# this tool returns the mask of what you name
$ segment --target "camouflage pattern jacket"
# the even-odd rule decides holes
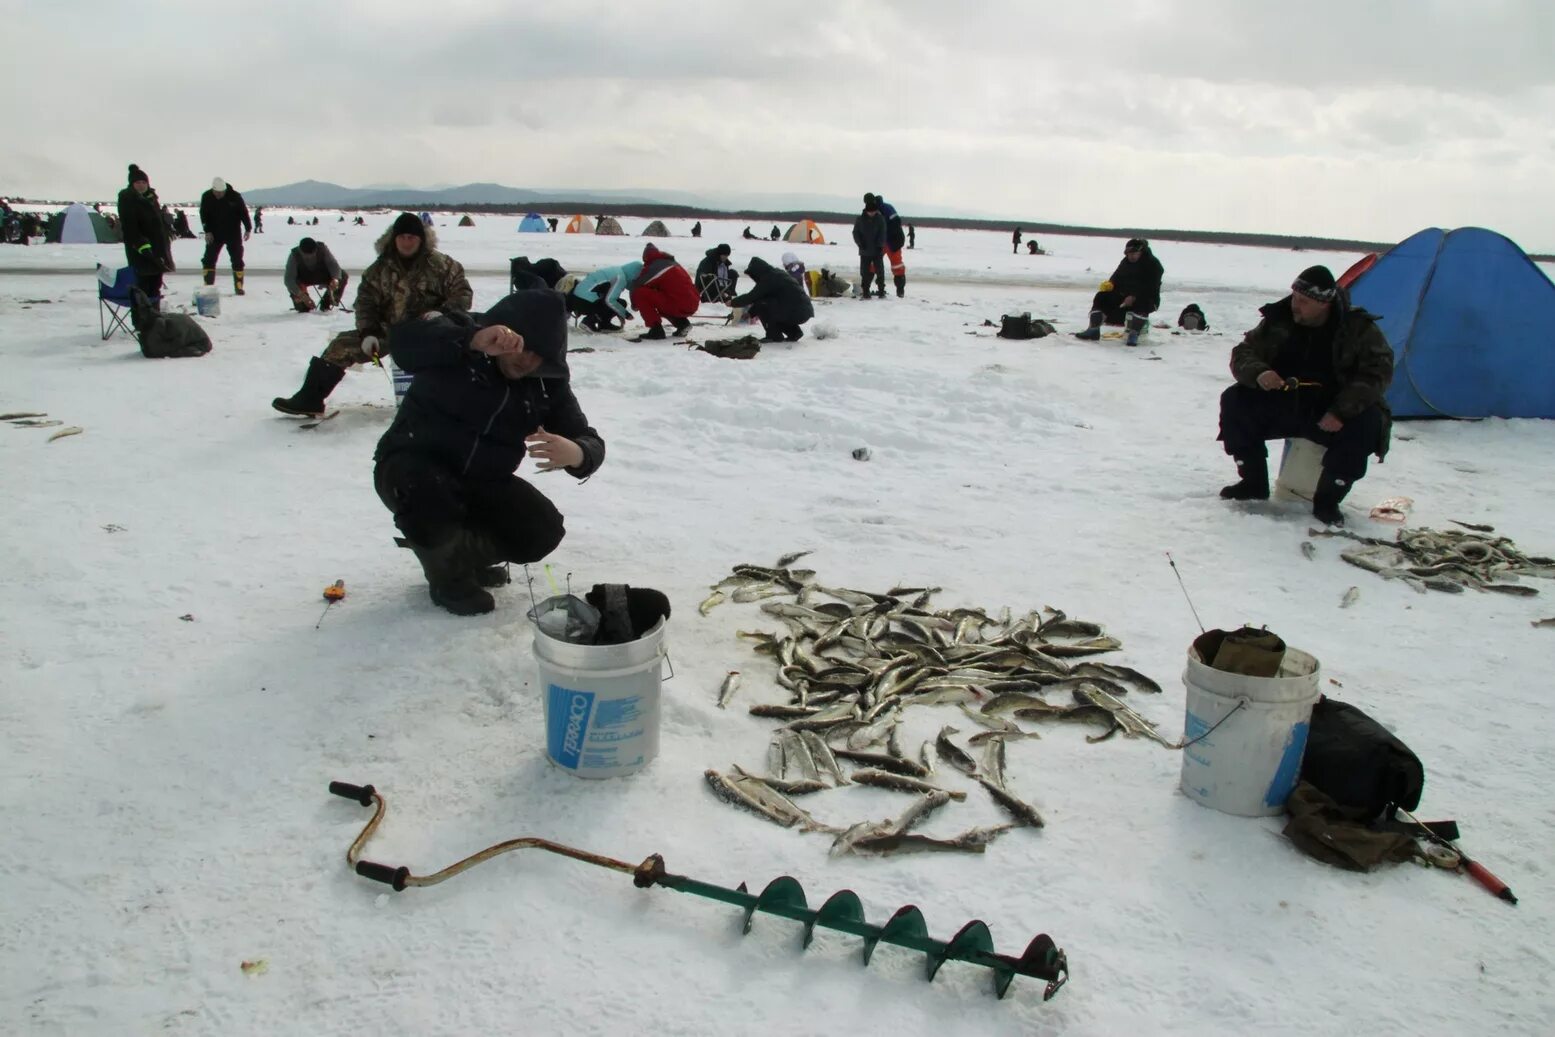
[[[360,334],[385,337],[389,326],[431,311],[455,310],[466,311],[472,309],[473,291],[459,262],[436,250],[437,238],[434,228],[427,226],[425,242],[410,262],[402,260],[394,248],[392,227],[375,242],[378,258],[363,271],[355,302],[355,327]]]
[[[1374,404],[1389,413],[1384,397],[1392,379],[1394,360],[1393,350],[1376,323],[1376,316],[1350,304],[1347,293],[1341,290],[1336,302],[1338,326],[1334,332],[1332,362],[1338,385],[1329,387],[1333,394],[1328,410],[1342,420],[1350,420]],[[1231,352],[1230,369],[1237,382],[1248,387],[1256,387],[1258,375],[1273,368],[1275,359],[1295,328],[1289,297],[1261,307],[1262,320]]]

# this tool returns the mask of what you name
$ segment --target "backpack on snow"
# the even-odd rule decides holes
[[[1011,339],[1024,340],[1044,337],[1055,332],[1053,326],[1045,321],[1032,319],[1029,312],[1018,314],[1001,316],[1001,324],[996,336]]]
[[[159,359],[203,356],[212,349],[211,339],[194,318],[184,314],[164,313],[155,308],[141,289],[135,287],[132,291],[132,322],[137,331],[142,354],[148,358]]]
[[[1424,770],[1417,756],[1400,740],[1356,706],[1323,697],[1314,705],[1300,776],[1342,806],[1364,810],[1371,820],[1385,814],[1390,819],[1397,807],[1412,811],[1418,807],[1423,790]]]

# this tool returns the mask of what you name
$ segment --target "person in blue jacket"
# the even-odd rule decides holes
[[[602,268],[579,280],[567,297],[569,313],[581,317],[582,325],[592,331],[619,331],[632,316],[628,307],[620,296],[642,272],[642,261],[631,261],[619,266]]]

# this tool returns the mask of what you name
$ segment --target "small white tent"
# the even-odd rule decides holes
[[[86,206],[80,203],[73,203],[64,210],[60,233],[59,242],[69,244],[74,243],[95,244],[99,242],[98,235],[90,217],[90,213]]]

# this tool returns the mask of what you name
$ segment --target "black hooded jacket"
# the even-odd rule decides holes
[[[582,463],[566,471],[580,479],[592,474],[605,458],[605,444],[586,418],[570,388],[566,359],[568,310],[561,294],[546,289],[513,292],[484,314],[453,313],[434,319],[414,319],[391,327],[387,340],[394,363],[415,376],[395,419],[378,443],[375,461],[404,450],[428,453],[462,476],[474,479],[502,479],[514,473],[526,455],[525,439],[540,428],[575,441],[585,454]],[[502,323],[525,337],[525,347],[546,361],[536,372],[519,379],[506,379],[492,358],[469,348],[478,328]]]
[[[516,291],[528,289],[552,289],[567,272],[557,260],[550,258],[544,258],[531,263],[527,257],[518,257],[511,260],[510,267],[511,290]]]
[[[883,213],[878,210],[873,211],[865,210],[856,218],[853,229],[853,238],[861,255],[872,255],[882,253],[888,242],[888,233],[886,219]]]
[[[208,189],[202,194],[199,209],[203,231],[225,241],[237,237],[240,230],[249,231],[252,225],[248,209],[240,193],[230,183],[219,198],[213,190]]]
[[[762,316],[766,321],[799,326],[813,317],[814,309],[807,292],[783,269],[774,267],[759,257],[753,257],[747,265],[746,273],[754,282],[751,290],[730,300],[731,307],[748,307],[758,304],[763,305]]]
[[[128,262],[138,273],[151,274],[172,269],[170,242],[166,225],[161,215],[160,204],[153,189],[145,195],[138,194],[130,185],[120,191],[117,201],[121,233]]]
[[[725,268],[727,276],[727,292],[735,292],[739,276],[721,250],[722,246],[718,246],[706,251],[704,258],[697,266],[695,274],[698,289],[701,293],[708,277],[718,278],[720,265]],[[715,301],[704,294],[703,294],[703,301]]]
[[[1125,257],[1111,276],[1114,291],[1121,297],[1134,296],[1134,303],[1128,308],[1133,312],[1144,315],[1154,312],[1160,306],[1160,292],[1164,269],[1149,247],[1146,243],[1137,261],[1131,261]]]

